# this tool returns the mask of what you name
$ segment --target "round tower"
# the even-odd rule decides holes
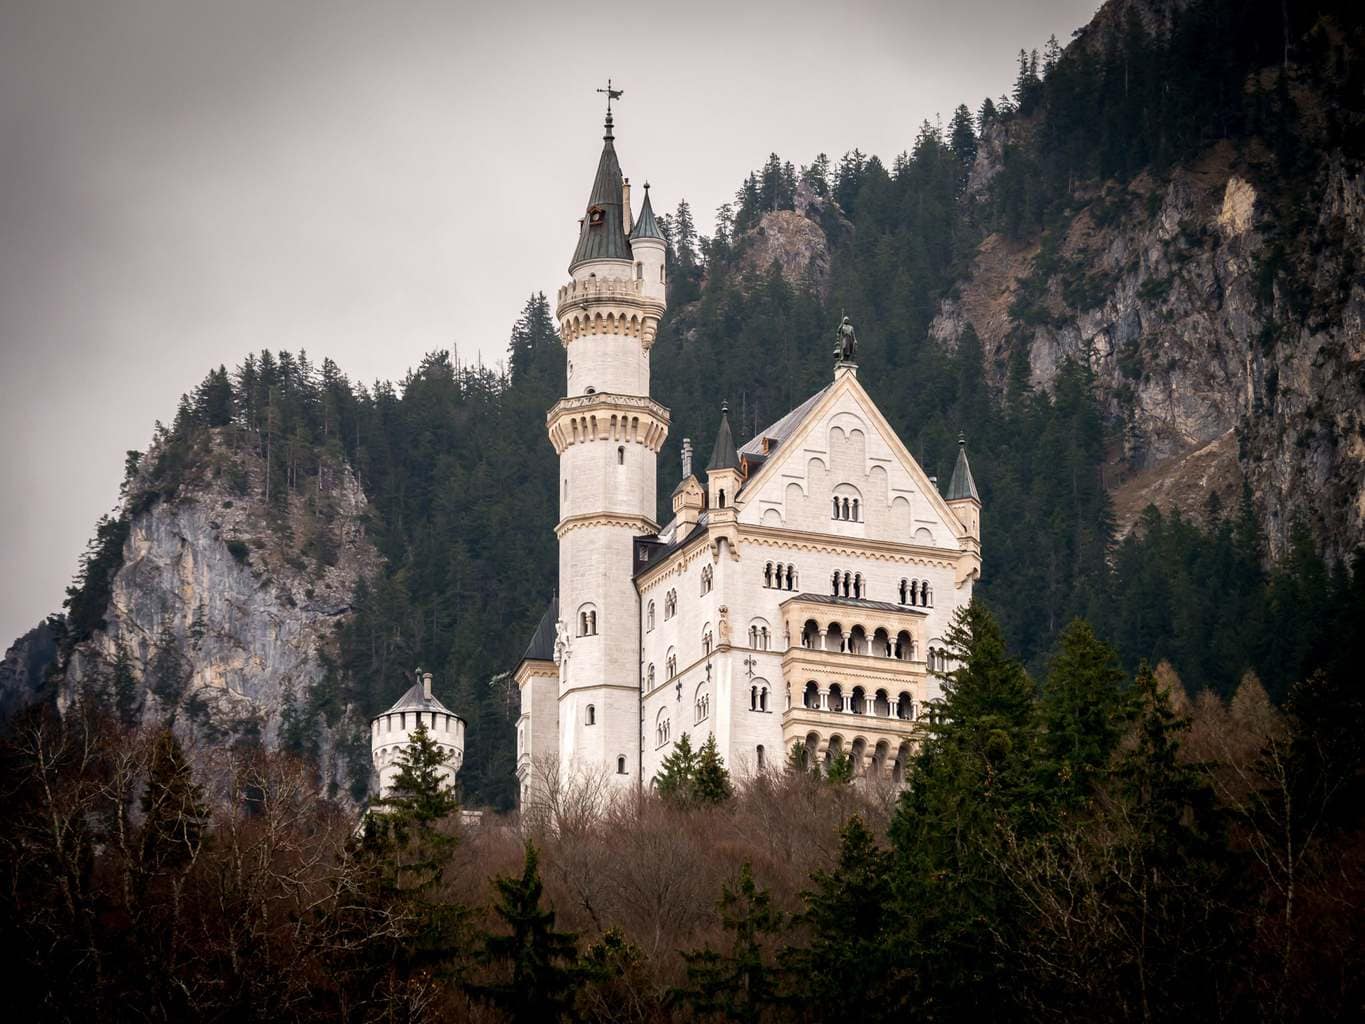
[[[638,784],[639,706],[638,598],[632,579],[634,537],[656,533],[656,457],[668,433],[668,411],[649,397],[649,354],[665,304],[664,242],[647,196],[627,236],[627,191],[617,157],[609,111],[601,156],[569,270],[571,282],[559,290],[557,311],[567,362],[567,395],[548,412],[548,434],[559,458],[559,713],[561,765],[568,770],[601,771],[622,786]]]
[[[391,708],[372,719],[371,726],[372,759],[381,797],[390,795],[393,782],[400,770],[400,754],[410,744],[412,734],[421,724],[448,757],[442,769],[446,785],[452,787],[462,764],[466,725],[464,721],[444,706],[432,693],[432,673],[420,673],[418,680]]]

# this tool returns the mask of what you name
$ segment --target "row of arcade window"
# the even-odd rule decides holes
[[[899,603],[903,605],[926,607],[932,606],[932,592],[928,581],[901,579],[899,586]]]
[[[832,577],[832,595],[836,597],[841,596],[861,599],[864,595],[864,582],[861,573],[840,572],[836,570]]]
[[[770,649],[770,634],[768,626],[752,625],[749,631],[750,647],[753,649],[766,651]]]
[[[579,612],[579,621],[578,636],[592,636],[597,634],[597,622],[595,610],[589,609]]]
[[[835,520],[861,522],[861,516],[860,499],[835,496],[832,500],[832,518]]]
[[[713,568],[709,565],[705,565],[702,570],[701,575],[701,587],[700,591],[701,595],[705,595],[713,590],[714,580]]]
[[[797,588],[798,578],[794,566],[790,564],[768,562],[765,566],[764,575],[764,588],[793,591]]]

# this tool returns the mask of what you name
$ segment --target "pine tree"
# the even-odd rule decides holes
[[[555,912],[541,907],[543,888],[538,869],[538,850],[529,840],[525,847],[522,876],[500,876],[493,881],[499,899],[493,908],[510,933],[486,936],[480,960],[500,977],[495,983],[467,985],[471,994],[496,1006],[513,1021],[530,1023],[562,1020],[572,1006],[573,995],[583,979],[575,963],[576,943],[574,935],[554,930]]]
[[[655,790],[662,798],[687,802],[692,799],[698,762],[688,734],[684,732],[675,743],[669,754],[665,756],[655,780]]]
[[[737,880],[723,886],[719,908],[723,928],[733,935],[730,951],[722,953],[707,949],[682,953],[687,966],[688,987],[675,994],[682,999],[698,1014],[746,1024],[758,1024],[766,1010],[778,1002],[780,995],[778,972],[772,961],[770,947],[773,937],[782,933],[785,917],[772,907],[770,893],[756,885],[750,864],[742,864]]]
[[[962,174],[964,178],[975,160],[977,149],[977,139],[971,112],[966,105],[962,104],[955,109],[949,130],[950,144],[952,151],[962,166]]]
[[[719,753],[714,734],[710,734],[698,753],[691,785],[692,798],[697,802],[703,804],[719,804],[729,799],[733,793],[733,787],[723,759]]]
[[[1127,712],[1124,676],[1113,648],[1098,639],[1088,623],[1077,618],[1063,632],[1041,692],[1039,708],[1041,727],[1039,767],[1043,788],[1064,803],[1074,805],[1090,797],[1096,776],[1106,770],[1126,723]]]
[[[786,950],[781,959],[791,990],[791,998],[816,1020],[832,1020],[846,1016],[864,1022],[903,1020],[910,1011],[911,980],[899,947],[904,927],[891,892],[892,857],[881,847],[857,815],[841,829],[839,858],[833,871],[816,871],[811,890],[804,894],[805,910],[798,919],[811,936],[809,945]]]

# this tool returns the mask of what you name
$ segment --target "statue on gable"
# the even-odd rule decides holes
[[[855,362],[857,341],[854,328],[849,317],[844,316],[837,331],[837,343],[834,351],[834,355],[837,363]]]

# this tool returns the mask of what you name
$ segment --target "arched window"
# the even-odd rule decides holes
[[[773,563],[770,561],[766,563],[764,574],[764,586],[770,588],[773,586]],[[779,577],[780,575],[780,564],[779,566]]]
[[[712,654],[713,636],[709,622],[703,629],[702,638],[702,644],[705,656]]]
[[[676,590],[670,590],[666,593],[664,605],[664,616],[665,620],[671,619],[676,613]]]
[[[764,746],[761,744],[756,746],[756,762],[758,771],[762,771],[766,768],[765,757],[765,751]]]
[[[833,572],[832,583],[832,590],[833,596],[839,596],[840,582],[841,577],[839,572],[837,570]]]
[[[646,677],[646,687],[647,691],[651,691],[654,687],[656,678],[655,670],[655,666],[652,662],[648,665]]]
[[[652,631],[655,627],[655,603],[651,600],[647,607],[647,631]]]
[[[908,589],[909,585],[907,580],[903,578],[900,582],[898,590],[899,598],[899,603],[904,605],[908,603]]]
[[[619,446],[617,451],[618,459],[618,465],[624,465],[625,450],[624,446]]]
[[[673,678],[677,673],[677,664],[675,651],[671,648],[667,651],[666,662],[666,678]]]
[[[643,264],[641,261],[637,261],[635,265],[635,276],[637,280],[642,280],[643,276]]]
[[[698,688],[694,696],[694,724],[698,724],[704,721],[709,717],[710,703],[710,698],[709,693],[705,691],[704,685]]]
[[[852,573],[845,571],[842,582],[843,590],[843,596],[847,597],[851,596]]]
[[[703,567],[701,575],[701,594],[704,595],[710,592],[713,588],[713,568],[709,564]]]
[[[627,774],[626,769],[626,759],[624,755],[619,755],[617,761],[617,773],[622,775]]]
[[[863,580],[861,574],[859,573],[854,576],[853,596],[856,598],[863,598]]]
[[[766,685],[759,688],[759,710],[766,713],[769,709],[768,705],[769,691]]]
[[[788,591],[795,589],[796,581],[796,574],[793,566],[788,563],[786,571],[786,588]]]
[[[850,499],[846,497],[842,499],[842,518],[847,521],[850,517]]]
[[[910,588],[910,603],[913,607],[919,604],[919,592],[920,582],[917,580],[912,580]]]
[[[591,636],[597,634],[597,622],[595,609],[590,605],[585,605],[580,610],[578,620],[578,636]]]
[[[750,708],[752,712],[758,709],[758,688],[755,686],[751,686],[750,701]]]
[[[595,725],[595,705],[589,704],[586,708],[586,725],[591,726]]]
[[[855,498],[852,501],[852,517],[853,521],[861,521],[860,516],[859,499]]]
[[[724,508],[726,505],[726,495],[724,489],[720,489],[718,492],[718,507]]]
[[[834,497],[832,500],[833,505],[832,512],[832,517],[836,519],[840,518],[840,502],[838,497]]]

